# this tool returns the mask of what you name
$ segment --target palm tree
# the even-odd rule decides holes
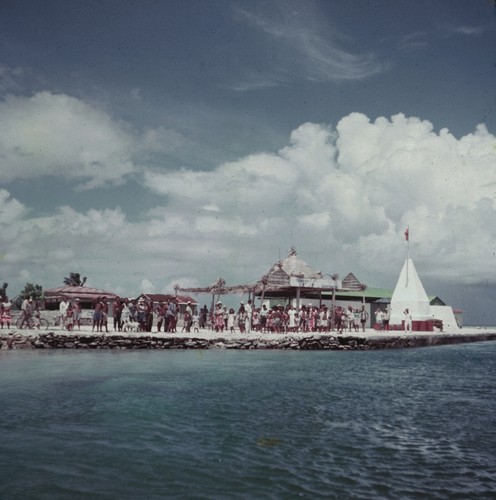
[[[85,283],[87,279],[86,277],[81,278],[79,273],[75,273],[71,272],[69,276],[64,278],[64,284],[67,286],[84,286]]]
[[[0,289],[0,300],[5,301],[7,295],[6,291],[8,286],[8,283],[4,282],[2,287]]]

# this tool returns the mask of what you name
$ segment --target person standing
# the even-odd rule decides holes
[[[315,318],[316,320],[314,309],[311,303],[308,306],[308,319],[307,317],[308,325],[308,330],[311,332],[315,331]]]
[[[380,329],[380,331],[383,331],[384,326],[383,323],[383,319],[384,315],[383,311],[379,308],[378,308],[375,314],[376,322]]]
[[[404,311],[404,328],[405,334],[408,330],[411,334],[412,330],[412,316],[408,308],[407,307]]]
[[[102,310],[100,298],[99,296],[95,301],[94,304],[93,319],[92,332],[95,331],[95,327],[97,332],[101,332],[102,316]]]
[[[146,331],[146,326],[147,314],[145,302],[143,298],[140,298],[138,302],[137,309],[137,322],[139,323],[140,327],[140,331]]]
[[[195,333],[199,333],[200,318],[198,312],[195,312],[192,317],[192,322],[193,332]]]
[[[122,306],[121,317],[121,321],[131,321],[131,317],[130,310],[128,304],[128,299],[125,299]]]
[[[163,324],[164,324],[164,320],[166,311],[166,308],[163,302],[164,301],[159,301],[159,303],[155,311],[157,316],[157,332],[160,332]],[[164,326],[164,331],[166,330]]]
[[[208,316],[208,310],[206,305],[204,305],[200,312],[200,328],[203,329],[206,327]]]
[[[388,306],[383,314],[383,330],[385,331],[389,331],[390,311]]]
[[[68,307],[69,307],[69,304],[65,296],[63,296],[61,301],[59,305],[59,318],[60,330],[64,329],[66,316]]]
[[[4,323],[6,324],[8,328],[10,328],[12,320],[11,312],[12,304],[8,298],[9,297],[5,296],[5,299],[2,305],[1,315],[0,320],[2,330],[3,328]]]
[[[29,320],[31,317],[33,310],[32,299],[30,296],[29,299],[25,298],[21,306],[21,318],[20,329],[22,329],[25,323],[29,328]]]
[[[357,332],[359,331],[360,321],[361,311],[358,309],[354,309],[353,312],[353,317],[354,331]]]
[[[294,333],[296,330],[296,312],[292,305],[290,305],[288,311],[288,326],[289,332]]]
[[[368,319],[368,313],[365,309],[365,306],[362,305],[360,312],[360,321],[362,328],[362,332],[365,332],[365,326]]]
[[[145,303],[146,316],[145,317],[145,331],[148,332],[152,332],[153,327],[154,315],[154,306],[152,301],[148,299]]]
[[[351,305],[348,307],[347,316],[348,328],[349,332],[351,332],[353,327],[354,327],[355,322],[355,318],[354,311]]]
[[[246,320],[245,324],[246,332],[247,333],[251,333],[252,323],[252,313],[253,315],[252,302],[250,298],[245,306]]]
[[[71,331],[73,330],[74,322],[74,313],[73,308],[71,304],[69,304],[66,314],[66,319],[65,321],[67,330]]]
[[[235,333],[235,321],[236,317],[235,312],[233,308],[230,308],[228,316],[227,328],[230,333]]]
[[[267,318],[268,312],[267,308],[265,304],[264,303],[259,313],[259,317],[260,331],[265,334],[266,330]]]
[[[129,321],[136,322],[137,320],[137,311],[136,302],[134,301],[129,301],[128,304],[129,317]]]
[[[191,330],[193,314],[193,312],[190,301],[188,301],[187,304],[185,311],[184,320],[186,331],[188,334]]]
[[[113,319],[113,325],[114,331],[121,331],[122,329],[122,302],[120,298],[121,297],[117,297],[113,303],[112,305]]]
[[[252,315],[252,327],[254,331],[259,331],[260,329],[260,317],[259,312],[260,314],[260,309],[254,309]]]
[[[240,308],[239,308],[237,316],[238,321],[238,325],[240,332],[241,333],[245,333],[246,329],[246,325],[247,317],[245,308],[243,302],[241,302]]]
[[[190,333],[190,326],[192,317],[189,311],[186,309],[184,313],[183,320],[183,326],[181,332],[185,332]]]
[[[214,323],[214,327],[216,332],[223,332],[224,330],[224,315],[222,307],[222,303],[219,301],[216,305],[213,313]]]
[[[172,333],[176,333],[177,329],[176,330],[177,321],[178,309],[176,299],[172,299],[169,303],[167,314],[167,315],[169,319],[168,328],[168,332]]]
[[[74,328],[77,324],[78,330],[81,330],[81,308],[80,301],[77,297],[76,299],[73,308],[73,312]]]

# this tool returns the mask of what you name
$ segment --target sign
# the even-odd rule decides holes
[[[330,278],[312,278],[294,277],[290,277],[290,285],[294,287],[306,288],[323,289],[337,289],[341,288],[341,280],[333,280]]]

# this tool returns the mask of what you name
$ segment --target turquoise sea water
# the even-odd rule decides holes
[[[496,342],[419,349],[364,352],[227,351],[0,351],[0,499],[24,499],[298,498],[460,498],[496,498]]]

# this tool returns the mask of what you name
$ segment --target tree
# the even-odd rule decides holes
[[[27,298],[31,297],[35,301],[44,299],[42,286],[37,284],[26,283],[24,289],[20,292],[19,297],[21,301]]]
[[[7,296],[6,292],[8,285],[8,283],[4,282],[2,288],[0,288],[0,300],[4,302]]]
[[[69,276],[64,278],[64,284],[68,286],[84,286],[85,283],[87,279],[86,277],[81,278],[80,274],[71,272]]]

